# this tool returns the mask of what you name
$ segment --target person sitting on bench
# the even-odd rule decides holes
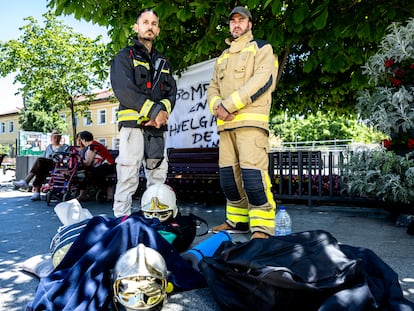
[[[77,196],[78,201],[86,201],[88,198],[86,192],[86,185],[91,183],[94,184],[100,188],[106,187],[108,201],[113,201],[113,190],[112,185],[106,185],[105,180],[106,176],[115,173],[115,162],[111,154],[106,147],[94,139],[93,134],[88,131],[81,131],[78,135],[81,146],[84,150],[84,155],[82,159],[83,164],[87,170],[87,178],[83,182],[79,184],[80,193],[78,197]]]
[[[62,152],[69,152],[69,145],[61,143],[62,139],[62,136],[58,130],[53,130],[50,138],[51,142],[46,148],[42,157],[37,158],[32,167],[29,173],[25,178],[18,181],[13,182],[13,185],[18,188],[29,188],[29,184],[32,179],[35,178],[33,182],[33,194],[31,198],[32,201],[37,201],[41,199],[40,194],[41,189],[42,185],[45,181],[50,172],[54,167],[54,162],[52,158],[55,153]]]

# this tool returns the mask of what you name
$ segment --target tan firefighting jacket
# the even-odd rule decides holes
[[[238,112],[233,121],[227,121],[217,120],[217,128],[219,132],[228,129],[252,126],[262,128],[268,131],[269,116],[271,105],[271,93],[275,89],[278,69],[278,59],[273,53],[273,48],[269,43],[263,40],[254,40],[251,30],[242,36],[234,40],[226,39],[226,43],[230,45],[230,48],[226,49],[216,61],[212,79],[207,92],[207,99],[211,113],[214,114],[214,110],[218,105],[222,104],[229,113]]]

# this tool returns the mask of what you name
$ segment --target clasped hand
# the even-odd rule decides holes
[[[155,126],[153,127],[159,128],[166,124],[168,120],[168,113],[165,111],[161,110],[157,115],[155,119],[154,120],[150,120],[144,124],[146,125],[144,126]]]
[[[214,114],[216,118],[225,121],[232,121],[237,114],[237,112],[231,113],[229,113],[221,104],[214,109],[215,114]]]

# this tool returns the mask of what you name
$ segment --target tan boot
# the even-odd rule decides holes
[[[237,228],[233,227],[226,222],[223,223],[223,224],[213,227],[212,230],[213,233],[217,233],[221,231],[226,231],[231,234],[231,233],[238,234],[242,234],[250,232],[246,224],[246,226],[240,226],[240,228]]]
[[[250,240],[257,238],[265,239],[269,239],[270,236],[268,234],[261,232],[256,231],[258,232],[254,232],[250,238]]]

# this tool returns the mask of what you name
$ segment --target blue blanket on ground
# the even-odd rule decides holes
[[[34,300],[26,309],[27,311],[42,310],[56,310],[79,311],[108,310],[112,303],[112,288],[111,271],[114,267],[119,257],[129,249],[134,247],[141,243],[156,250],[164,257],[169,273],[169,281],[173,283],[176,290],[187,290],[206,287],[205,280],[199,272],[193,269],[191,265],[181,257],[179,253],[155,230],[157,224],[138,216],[132,216],[123,221],[119,218],[113,218],[97,216],[91,219],[74,243],[62,261],[51,274],[40,280]]]

